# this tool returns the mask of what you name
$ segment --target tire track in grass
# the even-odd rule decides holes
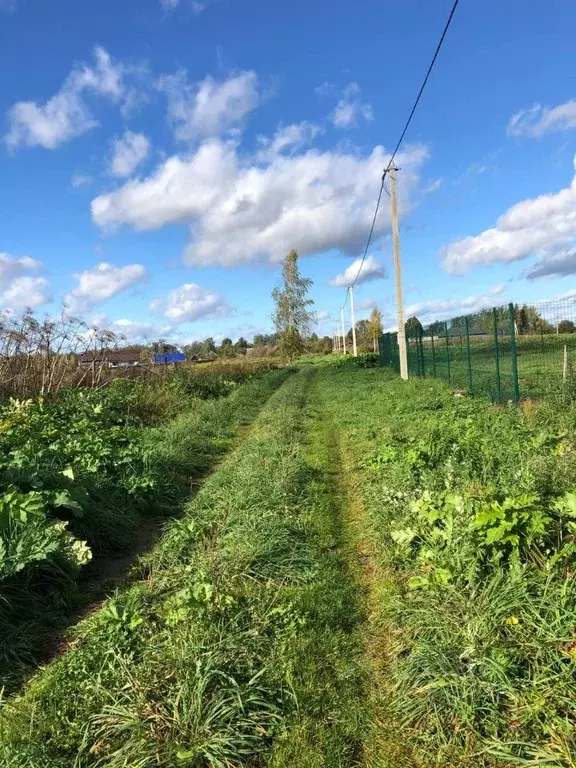
[[[393,696],[388,680],[387,669],[394,645],[394,637],[389,625],[384,624],[381,605],[388,600],[386,596],[396,587],[382,564],[385,558],[378,551],[379,534],[374,531],[363,501],[362,477],[358,472],[357,445],[347,440],[349,433],[337,424],[333,408],[328,401],[329,391],[323,386],[326,376],[332,376],[332,370],[321,369],[317,386],[324,428],[334,468],[333,477],[341,501],[343,544],[343,555],[347,569],[357,585],[362,606],[363,622],[360,630],[361,644],[368,673],[364,709],[365,727],[359,764],[364,768],[421,768],[422,764],[418,761],[402,733],[393,710]]]
[[[259,767],[345,768],[360,764],[359,746],[365,721],[362,653],[357,632],[360,619],[356,588],[345,567],[341,547],[340,508],[326,464],[331,455],[308,396],[317,371],[301,371],[274,394],[244,442],[206,482],[181,519],[173,523],[153,554],[148,581],[123,592],[83,623],[76,647],[40,672],[23,696],[7,703],[0,712],[0,765],[21,768],[204,768]]]
[[[362,757],[362,768],[448,768],[510,766],[508,762],[495,762],[477,743],[451,744],[446,734],[434,729],[427,717],[436,713],[436,706],[432,701],[424,717],[405,717],[406,703],[421,703],[422,690],[403,691],[398,684],[399,670],[413,652],[414,640],[407,642],[406,629],[398,619],[398,612],[404,601],[406,574],[395,568],[390,549],[391,510],[386,508],[387,486],[362,460],[373,455],[375,447],[386,441],[399,409],[417,424],[422,412],[397,403],[394,397],[409,397],[399,392],[396,378],[378,370],[358,370],[325,368],[318,379],[327,419],[331,419],[341,455],[342,472],[340,482],[347,499],[348,558],[351,570],[364,590],[365,620],[365,654],[371,673],[367,708],[370,713],[371,725],[366,731]],[[436,610],[427,612],[427,624],[432,627],[442,618],[443,605],[439,605]],[[397,491],[402,488],[403,479],[401,475],[391,487]],[[420,383],[406,384],[402,387],[420,387]]]
[[[307,369],[305,374],[311,382],[311,392],[305,421],[306,433],[305,453],[306,515],[309,534],[317,551],[318,566],[316,578],[303,602],[308,615],[306,627],[292,662],[296,671],[294,686],[297,709],[289,720],[283,736],[275,745],[266,765],[272,768],[349,768],[362,765],[362,740],[369,721],[365,698],[367,669],[363,659],[361,631],[363,618],[360,592],[345,556],[346,534],[343,511],[344,499],[339,481],[340,469],[335,433],[318,396],[317,381],[319,370]]]

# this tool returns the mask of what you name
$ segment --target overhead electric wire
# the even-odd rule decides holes
[[[354,287],[359,277],[371,243],[382,197],[382,192],[385,187],[385,178],[391,167],[407,132],[438,57],[459,2],[459,0],[455,0],[453,4],[449,15],[429,66],[406,122],[387,166],[383,172],[382,178],[374,214],[366,245],[358,271],[354,280],[349,287]],[[384,190],[389,194],[388,190]]]

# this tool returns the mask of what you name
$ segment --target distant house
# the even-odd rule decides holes
[[[123,350],[98,350],[83,353],[78,356],[78,362],[81,367],[96,366],[106,366],[110,368],[124,368],[137,366],[142,364],[142,362],[139,351]]]
[[[273,345],[263,346],[251,347],[247,348],[245,354],[249,357],[261,357],[268,356],[276,354],[279,350],[279,346]]]
[[[186,358],[184,352],[172,352],[170,353],[157,353],[153,354],[153,362],[156,364],[166,365],[170,364],[174,365],[178,363],[182,363],[186,362]]]

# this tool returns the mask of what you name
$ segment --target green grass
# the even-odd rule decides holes
[[[387,371],[326,368],[322,375],[324,397],[341,432],[341,439],[365,509],[366,536],[371,539],[379,600],[373,622],[389,640],[384,650],[382,679],[374,695],[384,724],[370,733],[366,753],[380,755],[370,766],[425,766],[549,765],[574,768],[576,743],[574,735],[576,591],[573,576],[574,551],[572,502],[576,476],[575,407],[557,409],[549,404],[527,406],[524,411],[490,406],[479,399],[456,397],[438,380],[401,382]],[[390,763],[381,755],[394,754]]]
[[[314,368],[293,376],[271,399],[240,447],[208,478],[181,518],[172,522],[156,549],[144,562],[143,582],[123,591],[77,627],[70,651],[38,673],[22,695],[5,701],[1,713],[1,765],[31,768],[183,766],[294,766],[345,768],[356,763],[362,737],[365,672],[357,632],[361,618],[355,585],[345,569],[341,550],[340,499],[333,486],[331,438],[317,426],[312,385],[317,374]]]
[[[470,340],[470,375],[465,338],[451,337],[447,348],[445,337],[436,339],[433,348],[431,342],[424,340],[421,360],[415,338],[408,341],[409,370],[415,375],[421,375],[423,365],[425,377],[436,377],[446,380],[456,389],[470,390],[476,394],[481,394],[495,401],[505,402],[514,398],[514,385],[510,337],[504,336],[499,339],[498,361],[493,341],[476,338]],[[545,334],[541,336],[517,336],[516,343],[520,397],[525,398],[553,397],[559,399],[567,394],[572,398],[574,386],[573,369],[576,358],[576,334]],[[568,389],[563,381],[564,345],[567,349],[570,379]]]
[[[60,439],[69,441],[54,452],[54,436],[67,431],[63,419],[56,422],[56,433],[39,407],[31,415],[27,412],[15,438],[27,441],[7,455],[11,457],[36,445],[37,453],[31,455],[32,469],[25,469],[28,478],[33,470],[41,478],[61,478],[61,467],[73,466],[73,479],[65,478],[74,494],[84,480],[82,517],[73,517],[69,529],[79,540],[86,540],[94,552],[130,551],[137,527],[146,516],[171,517],[178,513],[183,500],[190,495],[192,487],[231,446],[239,430],[253,420],[264,403],[289,375],[289,370],[271,371],[234,388],[228,397],[210,400],[180,396],[180,414],[158,427],[140,427],[106,422],[104,428],[94,420],[92,436],[90,425],[77,422]],[[52,554],[46,545],[46,522],[43,518],[35,528],[29,515],[18,529],[11,527],[15,555],[20,554],[21,565],[0,578],[0,684],[10,689],[19,684],[22,676],[55,642],[59,632],[66,627],[68,617],[87,603],[102,599],[105,586],[98,577],[98,569],[88,564],[80,570],[64,560],[58,551]],[[82,473],[81,463],[88,465],[92,453],[100,463],[97,474]],[[112,454],[106,428],[119,448]],[[45,433],[38,437],[34,419],[40,422]],[[29,562],[22,555],[23,546],[28,540]],[[112,403],[121,410],[122,404],[114,393]],[[99,415],[100,420],[113,418],[104,410]],[[91,394],[86,405],[93,409]],[[70,414],[64,409],[63,418]],[[136,420],[136,413],[128,418]]]
[[[0,767],[21,768],[289,768],[488,768],[518,765],[575,768],[576,633],[576,406],[528,403],[520,410],[458,395],[437,379],[402,381],[388,371],[370,367],[373,357],[357,361],[334,357],[305,364],[271,396],[242,442],[208,478],[139,566],[140,581],[123,588],[73,630],[67,652],[37,673],[21,694],[4,699],[0,711]],[[161,429],[162,461],[185,478],[190,414]],[[212,433],[207,456],[196,454],[197,468],[211,464],[218,442]],[[234,395],[246,398],[246,421],[259,409],[242,386]],[[223,409],[226,401],[213,401],[208,407]]]

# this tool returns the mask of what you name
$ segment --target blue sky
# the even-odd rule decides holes
[[[288,4],[249,0],[101,0],[97,3],[68,0],[0,0],[0,109],[4,118],[0,157],[0,306],[16,312],[30,305],[40,314],[58,312],[63,300],[74,315],[125,333],[130,340],[168,336],[180,342],[208,336],[247,336],[271,329],[271,290],[278,281],[281,255],[294,246],[302,253],[301,272],[313,278],[319,332],[332,334],[353,262],[363,250],[382,171],[399,134],[451,5],[451,0],[362,0],[356,3],[294,0]],[[406,307],[428,321],[507,301],[535,301],[565,295],[575,288],[576,244],[576,88],[574,83],[576,7],[570,0],[486,0],[482,3],[463,0],[398,160]],[[395,325],[388,201],[384,196],[373,245],[355,296],[360,318],[378,304],[389,327]]]

